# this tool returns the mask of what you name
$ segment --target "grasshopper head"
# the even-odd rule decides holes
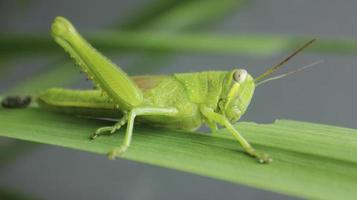
[[[247,108],[249,104],[254,93],[255,85],[254,80],[251,75],[247,73],[247,71],[243,69],[237,69],[228,73],[227,76],[223,92],[223,95],[219,104],[219,108],[222,113],[232,122],[237,121],[243,115]]]
[[[224,83],[223,88],[222,94],[218,106],[219,112],[226,116],[231,122],[237,121],[245,112],[249,104],[254,93],[255,87],[261,84],[269,81],[278,79],[313,66],[314,66],[322,61],[315,62],[311,64],[302,67],[296,70],[280,75],[266,79],[263,79],[276,71],[280,68],[289,60],[304,49],[314,42],[317,39],[312,39],[299,48],[287,57],[285,59],[269,69],[258,77],[254,79],[248,74],[246,70],[242,69],[237,69],[227,73],[227,76]]]

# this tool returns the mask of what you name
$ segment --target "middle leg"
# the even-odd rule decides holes
[[[124,141],[120,147],[115,148],[108,153],[108,157],[109,159],[113,159],[117,156],[122,154],[127,150],[130,145],[131,141],[135,117],[141,115],[141,116],[146,115],[157,115],[170,116],[174,116],[178,114],[178,110],[175,108],[163,108],[143,107],[137,107],[139,108],[135,108],[129,112],[127,124],[127,129],[125,135]]]
[[[90,139],[95,139],[97,137],[106,133],[111,135],[112,134],[113,134],[118,130],[124,125],[127,123],[128,119],[128,113],[126,112],[124,112],[124,114],[122,118],[116,123],[112,126],[101,127],[96,130],[94,134],[91,135]]]

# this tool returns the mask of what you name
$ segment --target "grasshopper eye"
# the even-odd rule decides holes
[[[233,79],[237,82],[240,83],[244,82],[246,78],[248,73],[247,72],[247,71],[243,69],[239,69],[235,71],[233,75]]]

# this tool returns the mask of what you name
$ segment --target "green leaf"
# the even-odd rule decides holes
[[[243,153],[236,141],[223,130],[218,134],[210,135],[140,126],[135,127],[132,145],[127,152],[123,155],[123,159],[128,159],[210,177],[227,181],[306,198],[329,199],[354,199],[357,195],[357,130],[326,125],[284,120],[279,120],[272,124],[240,123],[236,126],[241,132],[257,149],[265,151],[272,155],[274,161],[268,165],[259,164],[252,158]],[[114,124],[113,122],[91,119],[86,119],[51,113],[37,108],[29,108],[27,109],[0,109],[0,135],[7,137],[61,146],[96,153],[105,154],[110,150],[120,144],[123,139],[123,130],[112,136],[103,136],[93,141],[89,140],[89,135],[98,127]]]

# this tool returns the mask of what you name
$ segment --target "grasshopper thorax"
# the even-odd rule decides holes
[[[232,122],[237,121],[245,112],[249,104],[254,93],[255,85],[254,80],[250,74],[248,74],[246,70],[242,69],[236,69],[227,73],[222,92],[221,98],[219,102],[218,108],[220,112],[224,115]]]

